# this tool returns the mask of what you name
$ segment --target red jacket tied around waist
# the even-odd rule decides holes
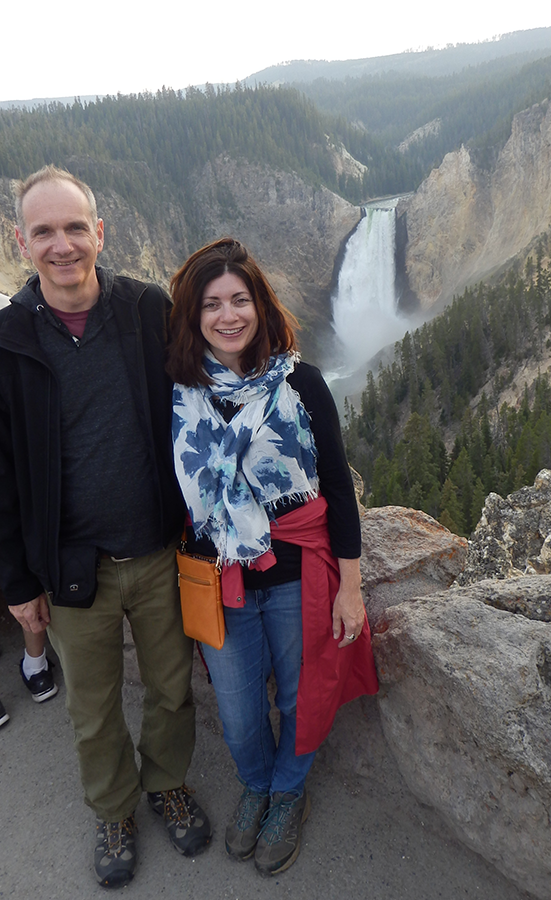
[[[303,653],[297,700],[297,717],[296,750],[297,755],[315,751],[330,732],[337,710],[344,704],[364,694],[376,694],[379,688],[372,651],[369,625],[366,617],[361,634],[349,647],[338,649],[338,641],[333,637],[332,614],[333,604],[340,585],[340,574],[337,560],[331,551],[327,526],[327,502],[322,496],[284,515],[271,522],[271,535],[273,539],[302,546],[302,599]],[[222,580],[224,604],[233,607],[243,605],[244,590],[241,565],[224,566]],[[272,560],[262,558],[254,567],[265,568]]]

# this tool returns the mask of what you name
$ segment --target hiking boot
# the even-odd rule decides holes
[[[28,678],[25,675],[23,669],[23,658],[20,663],[20,672],[24,683],[31,693],[34,701],[39,703],[54,697],[58,692],[58,688],[54,681],[53,672],[53,668],[54,664],[48,659],[48,668]]]
[[[111,888],[123,887],[131,881],[135,872],[137,860],[134,834],[137,828],[133,815],[119,822],[110,823],[96,818],[96,846],[94,854],[94,867],[97,880],[102,887]]]
[[[300,797],[296,791],[274,793],[271,799],[270,806],[264,817],[262,829],[256,845],[255,856],[255,865],[260,874],[267,875],[278,873],[290,867],[298,856],[300,849],[300,840],[302,824],[306,821],[311,807],[309,797],[305,789]]]
[[[152,809],[158,814],[163,816],[165,825],[173,845],[182,854],[189,857],[194,856],[206,849],[211,839],[212,834],[208,817],[192,797],[190,791],[185,785],[183,787],[162,792],[148,792],[148,801]]]
[[[231,856],[240,860],[248,859],[253,854],[261,828],[261,821],[269,806],[269,795],[256,792],[245,785],[237,806],[232,815],[226,828],[225,839],[226,852]]]
[[[4,706],[2,702],[0,700],[0,726],[4,724],[8,721],[10,717],[8,713],[6,711]]]

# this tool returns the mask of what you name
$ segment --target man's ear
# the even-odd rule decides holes
[[[15,233],[19,248],[22,255],[25,259],[30,259],[30,254],[27,248],[25,238],[20,228],[17,225],[15,228]]]
[[[97,222],[96,232],[97,236],[98,253],[102,251],[104,244],[104,225],[103,221],[100,217]]]

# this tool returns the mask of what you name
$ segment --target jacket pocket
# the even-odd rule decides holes
[[[53,596],[52,601],[54,605],[72,607],[91,608],[97,591],[98,551],[96,547],[77,545],[64,545],[59,550],[60,574],[59,589]]]

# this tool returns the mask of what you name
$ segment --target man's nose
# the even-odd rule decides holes
[[[56,252],[62,253],[66,253],[71,251],[73,246],[71,241],[69,237],[65,231],[61,230],[55,232],[53,245]]]

